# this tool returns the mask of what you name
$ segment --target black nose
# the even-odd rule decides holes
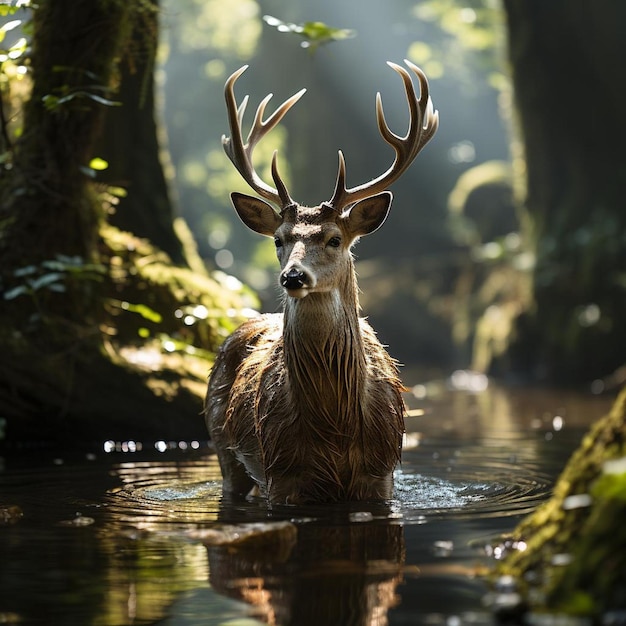
[[[280,283],[285,289],[289,290],[293,290],[302,289],[305,285],[305,280],[306,276],[305,273],[292,267],[288,272],[282,274],[280,278]]]

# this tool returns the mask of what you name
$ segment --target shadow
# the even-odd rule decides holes
[[[350,522],[347,514],[340,520],[332,514],[326,518],[297,523],[297,536],[278,545],[236,547],[230,546],[207,546],[210,584],[219,594],[251,604],[255,617],[269,624],[302,626],[326,624],[386,626],[388,609],[399,603],[395,588],[402,581],[405,559],[404,528],[399,524],[376,520],[360,523]]]

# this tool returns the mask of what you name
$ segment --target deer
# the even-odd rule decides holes
[[[396,135],[387,124],[379,92],[376,96],[376,115],[379,133],[396,154],[391,166],[375,179],[348,189],[345,160],[341,149],[335,188],[331,199],[311,208],[294,202],[277,168],[277,150],[273,154],[270,170],[274,186],[262,180],[253,167],[252,154],[257,143],[275,127],[306,90],[294,94],[264,120],[271,93],[261,101],[244,144],[242,127],[248,96],[238,106],[233,86],[249,66],[244,65],[227,79],[224,92],[231,136],[222,136],[223,148],[234,166],[258,197],[232,192],[231,201],[241,221],[254,232],[274,239],[280,270],[278,283],[284,295],[282,313],[266,313],[247,320],[223,342],[210,373],[204,408],[205,421],[217,455],[223,479],[223,495],[234,498],[263,497],[271,504],[299,504],[328,502],[389,501],[393,495],[393,473],[400,460],[404,430],[405,407],[398,363],[387,353],[368,321],[362,317],[352,248],[359,239],[376,231],[387,219],[393,197],[388,187],[399,178],[437,131],[439,118],[430,98],[428,80],[420,68],[405,59],[406,65],[419,80],[420,96],[416,94],[411,74],[403,66],[387,62],[402,78],[410,115],[406,136]]]

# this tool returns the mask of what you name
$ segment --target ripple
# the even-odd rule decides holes
[[[203,460],[178,462],[164,461],[154,461],[134,463],[125,463],[115,466],[113,472],[124,484],[105,493],[104,502],[107,512],[115,521],[137,525],[165,523],[199,523],[217,520],[222,492],[219,467],[215,456]]]
[[[19,470],[0,475],[0,485],[5,503],[19,505],[28,515],[55,516],[55,522],[77,513],[104,518],[109,523],[144,527],[167,524],[210,524],[216,521],[247,522],[263,518],[284,519],[329,520],[331,515],[347,521],[355,511],[370,510],[365,504],[269,507],[261,500],[231,504],[223,503],[219,466],[215,455],[195,456],[178,454],[174,456],[151,458],[129,462],[65,464]],[[549,497],[554,478],[560,469],[552,449],[539,448],[536,437],[514,441],[493,439],[459,443],[444,438],[421,441],[417,448],[404,451],[401,467],[396,471],[394,498],[387,506],[372,511],[374,520],[388,519],[398,523],[421,523],[428,519],[443,517],[453,519],[506,517],[526,514]]]
[[[453,448],[446,449],[436,444],[428,444],[406,454],[401,467],[396,473],[394,497],[383,514],[374,515],[374,519],[392,518],[396,523],[422,522],[426,518],[506,517],[530,512],[550,495],[553,479],[549,473],[539,471],[530,458],[525,457],[522,448],[512,457],[509,448],[493,448],[487,454],[484,446],[466,446],[460,451]],[[342,512],[346,513],[346,520],[356,510],[367,507],[362,504],[341,505],[269,506],[259,500],[228,505],[223,503],[219,468],[215,456],[200,461],[186,462],[156,462],[119,464],[114,471],[123,484],[107,493],[105,503],[108,513],[121,522],[137,525],[168,523],[207,523],[218,519],[249,520],[255,517],[319,519]]]
[[[402,465],[395,477],[397,507],[405,516],[410,517],[420,513],[428,516],[480,517],[502,517],[525,514],[533,510],[550,496],[555,476],[559,468],[551,472],[545,460],[539,462],[536,449],[529,440],[528,446],[521,441],[515,448],[496,440],[482,440],[479,445],[465,445],[461,448],[450,447],[443,442],[429,442],[404,455]]]
[[[430,475],[401,473],[396,476],[395,503],[399,512],[408,520],[420,514],[439,517],[446,516],[458,518],[475,517],[501,517],[529,513],[549,496],[552,483],[549,477],[529,473],[525,476],[518,472],[512,472],[507,475],[502,474],[496,478],[486,469],[480,472],[474,472],[473,478],[468,478],[464,468],[460,466],[458,478],[453,475],[444,478]]]

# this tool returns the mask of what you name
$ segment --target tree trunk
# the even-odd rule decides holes
[[[34,12],[31,62],[33,85],[31,96],[24,109],[24,133],[15,147],[12,168],[0,187],[0,219],[3,227],[0,236],[0,271],[5,290],[19,282],[19,269],[55,259],[59,255],[79,257],[83,261],[94,261],[97,255],[98,230],[101,220],[100,209],[91,192],[85,170],[93,156],[93,147],[102,122],[104,107],[99,99],[108,98],[116,60],[127,29],[129,9],[127,3],[85,0],[42,0]],[[91,304],[85,290],[84,297],[57,299],[62,314],[68,318],[81,320],[89,311]]]
[[[121,102],[123,106],[108,108],[105,123],[97,153],[108,162],[109,166],[98,178],[107,183],[125,188],[128,195],[121,199],[114,214],[110,218],[110,222],[121,229],[147,239],[168,254],[176,264],[186,264],[181,242],[173,229],[174,209],[162,162],[165,147],[164,132],[159,126],[155,114],[155,92],[154,70],[158,39],[158,26],[157,1],[151,2],[154,10],[144,10],[134,24],[128,52],[120,70],[120,85],[115,99]]]
[[[561,382],[587,381],[607,376],[624,362],[626,290],[623,271],[626,266],[626,212],[623,207],[626,190],[626,118],[621,111],[625,93],[619,64],[626,55],[626,40],[620,30],[626,16],[626,4],[607,0],[504,0],[509,32],[509,49],[520,129],[526,152],[524,224],[526,238],[535,254],[534,285],[535,310],[519,322],[518,336],[510,354],[519,367],[530,370],[536,377]]]
[[[149,241],[109,226],[88,167],[93,157],[103,155],[95,148],[105,113],[116,99],[119,60],[132,53],[131,33],[136,24],[153,24],[142,36],[152,52],[156,44],[155,4],[122,0],[41,0],[33,10],[32,59],[33,89],[25,110],[24,131],[0,182],[0,356],[0,440],[98,443],[106,439],[200,438],[207,431],[199,416],[213,354],[224,335],[242,320],[235,312],[254,305],[248,290],[222,286],[204,273],[172,265],[171,258]],[[154,195],[141,194],[142,220],[150,216],[154,196],[167,198],[162,171],[158,171],[158,148],[151,107],[152,63],[146,60],[143,72],[139,70],[124,92],[132,121],[122,127],[114,126],[107,132],[129,134],[135,125],[142,128],[131,139],[133,154],[110,155],[112,169],[119,155],[144,187],[151,179]],[[181,246],[174,241],[170,204],[160,203],[153,237],[166,248],[168,231],[174,260]],[[146,85],[145,111],[139,109],[142,77]],[[172,339],[165,348],[163,337]]]

